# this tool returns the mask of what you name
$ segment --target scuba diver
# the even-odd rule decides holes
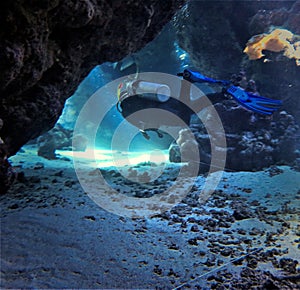
[[[171,90],[168,85],[150,82],[138,79],[138,73],[134,79],[127,79],[118,86],[118,99],[117,108],[124,118],[138,128],[146,139],[151,139],[147,132],[152,131],[157,133],[158,137],[162,138],[163,134],[158,128],[162,126],[180,126],[183,121],[186,125],[190,124],[191,115],[201,111],[203,109],[224,100],[224,96],[230,96],[239,104],[248,110],[264,115],[269,115],[278,110],[282,103],[280,100],[274,100],[259,95],[252,91],[247,91],[238,86],[238,82],[212,79],[203,75],[199,72],[190,69],[186,69],[181,73],[176,74],[182,78],[179,99],[171,97]],[[207,98],[199,98],[194,100],[190,97],[192,83],[207,83],[220,85],[222,89],[220,92],[215,92],[206,94]],[[133,114],[146,109],[158,109],[165,110],[177,116],[181,123],[176,123],[176,119],[162,116],[158,118],[149,114],[143,114],[135,115]]]

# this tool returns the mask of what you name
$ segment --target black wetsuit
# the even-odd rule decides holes
[[[190,122],[191,115],[197,113],[203,109],[213,104],[215,104],[225,99],[223,93],[215,93],[207,94],[205,99],[204,96],[192,101],[189,99],[190,93],[190,89],[191,83],[184,80],[182,80],[181,90],[179,99],[174,98],[170,97],[168,101],[164,102],[160,102],[152,100],[146,98],[141,95],[135,95],[125,98],[120,104],[121,112],[124,118],[125,118],[136,126],[140,127],[138,123],[150,123],[157,116],[142,114],[144,113],[140,114],[139,119],[130,119],[130,115],[139,111],[147,109],[159,109],[167,111],[175,115],[188,126]],[[176,126],[181,124],[174,124],[174,119],[160,117],[159,121],[161,126]]]

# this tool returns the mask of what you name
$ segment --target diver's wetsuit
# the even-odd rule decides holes
[[[152,100],[147,99],[140,95],[134,95],[124,99],[120,104],[122,116],[127,119],[132,114],[139,111],[147,109],[159,109],[168,111],[176,116],[188,126],[190,122],[191,115],[197,113],[203,109],[213,104],[215,104],[224,100],[224,96],[222,92],[216,93],[206,94],[207,98],[201,97],[195,100],[190,100],[190,89],[191,83],[185,80],[182,80],[180,96],[179,99],[174,98],[170,97],[168,101],[164,102],[160,102]],[[165,118],[161,124],[161,125],[172,126],[177,126],[173,123],[175,119],[172,119],[172,123],[168,123],[168,118]],[[156,118],[153,115],[152,118]],[[136,126],[138,124],[133,124]]]

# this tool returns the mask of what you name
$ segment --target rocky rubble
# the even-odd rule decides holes
[[[228,107],[224,104],[218,104],[216,107],[223,121],[224,129],[226,133],[227,149],[227,153],[226,168],[237,171],[242,170],[251,171],[260,170],[275,164],[286,164],[293,165],[297,156],[295,134],[299,128],[293,116],[284,111],[280,113],[273,119],[266,118],[255,115],[240,108],[234,107]],[[192,124],[191,129],[194,133],[199,145],[199,149],[201,162],[210,165],[210,136],[205,132],[205,128],[200,124]],[[180,162],[180,147],[176,144],[171,146],[169,156],[171,162]],[[202,166],[203,171],[207,170],[208,166]]]
[[[294,116],[283,110],[275,113],[270,117],[251,112],[244,109],[232,100],[226,98],[224,94],[224,102],[214,105],[222,121],[222,125],[226,135],[226,146],[227,158],[225,167],[230,170],[239,170],[256,171],[275,164],[286,164],[293,165],[297,170],[297,158],[299,158],[299,144],[296,137],[299,127]],[[215,136],[211,136],[208,134],[204,123],[197,118],[192,118],[190,127],[198,143],[200,158],[200,172],[207,172],[209,167],[211,158],[211,147],[214,143],[210,144],[214,138],[218,138],[218,133],[214,132]],[[242,87],[247,91],[258,94],[255,80],[247,80],[246,73],[242,71],[237,75],[232,75],[231,80],[234,85]],[[180,162],[184,161],[184,149],[181,142],[172,144],[169,151],[169,157],[171,162]],[[204,121],[209,122],[210,115],[206,114]],[[179,136],[184,135],[184,130],[180,130]]]
[[[8,194],[1,196],[1,216],[3,229],[2,242],[4,246],[3,259],[3,288],[32,288],[32,279],[27,279],[32,273],[32,267],[28,267],[28,252],[30,256],[30,264],[39,266],[35,273],[35,287],[42,288],[43,284],[53,288],[58,285],[75,288],[79,285],[83,288],[122,288],[125,282],[128,288],[145,288],[162,287],[169,289],[184,284],[182,288],[199,289],[299,289],[299,244],[300,240],[299,213],[300,192],[297,187],[300,174],[287,166],[280,167],[270,175],[269,171],[224,173],[219,186],[204,203],[202,199],[202,190],[205,179],[201,175],[181,202],[176,203],[170,210],[149,218],[130,219],[112,214],[98,207],[81,188],[70,161],[50,160],[43,159],[32,152],[26,145],[24,151],[11,158],[13,165],[20,168],[24,175],[18,174],[18,182],[14,183]],[[122,195],[135,197],[140,200],[164,193],[178,174],[180,165],[173,165],[156,180],[145,185],[134,181],[134,177],[145,177],[142,172],[148,172],[155,164],[145,163],[137,165],[133,168],[124,167],[123,176],[115,167],[101,168],[101,173],[108,184]],[[60,268],[56,271],[40,271],[41,268],[51,269],[59,263],[63,264],[69,258],[66,268]],[[99,169],[88,168],[89,174],[99,174]],[[86,263],[84,267],[78,269],[79,263]],[[62,255],[47,255],[49,251]],[[74,275],[74,270],[80,271],[81,275]],[[101,277],[95,281],[91,277]],[[121,275],[128,270],[127,275]],[[112,273],[103,275],[98,273]],[[111,264],[113,258],[115,263]]]

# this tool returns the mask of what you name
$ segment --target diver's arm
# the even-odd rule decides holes
[[[182,72],[184,73],[179,73],[176,75],[180,76],[184,77],[182,78],[192,83],[206,83],[219,84],[223,86],[226,86],[230,84],[230,82],[225,80],[218,80],[207,77],[201,74],[200,72],[191,70],[190,69],[186,69]]]

